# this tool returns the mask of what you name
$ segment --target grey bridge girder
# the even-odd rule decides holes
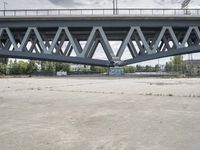
[[[200,52],[200,40],[199,21],[193,21],[193,25],[189,22],[181,21],[165,23],[154,20],[147,27],[147,24],[136,24],[137,20],[134,20],[127,26],[128,21],[119,21],[118,27],[117,25],[112,23],[108,27],[108,21],[103,22],[105,26],[99,26],[98,22],[102,22],[101,20],[94,22],[85,20],[78,25],[70,26],[55,26],[54,23],[45,27],[45,20],[41,24],[39,20],[39,26],[34,24],[24,27],[21,23],[21,28],[17,22],[6,27],[0,24],[0,56],[5,57],[46,60],[93,65],[106,66],[106,67],[113,66],[121,66],[159,58],[182,54],[193,53]],[[108,60],[93,59],[93,56],[100,42]],[[120,46],[115,55],[114,50],[109,42],[110,41],[122,41]],[[132,58],[123,60],[122,57],[126,49],[128,49]],[[82,41],[87,41],[84,46],[79,43]],[[92,25],[88,26],[86,25],[89,21]],[[72,56],[72,52],[73,50],[76,56]],[[69,24],[74,21],[65,21]],[[179,23],[186,23],[187,27],[184,25]],[[82,24],[83,26],[78,27]]]
[[[146,55],[142,57],[138,58],[140,57],[138,57],[134,59],[130,59],[123,61],[123,62],[122,66],[132,64],[141,62],[155,59],[167,57],[177,55],[182,55],[187,54],[200,52],[200,46],[198,45],[194,46],[193,46],[186,48],[180,48],[179,50],[173,49],[172,50],[163,52],[157,53],[153,55]]]

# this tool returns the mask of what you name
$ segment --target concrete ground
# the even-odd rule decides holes
[[[0,150],[199,150],[200,146],[200,79],[157,79],[149,78],[150,79],[113,78],[19,78],[0,79]]]

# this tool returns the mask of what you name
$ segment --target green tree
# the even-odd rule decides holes
[[[0,63],[7,64],[8,62],[8,58],[0,58]]]
[[[91,66],[90,70],[95,73],[106,73],[107,71],[108,70],[104,67],[95,66]]]
[[[95,66],[91,66],[90,69],[93,73],[94,72],[97,70],[95,70]]]
[[[17,64],[18,74],[27,74],[27,69],[28,63],[23,61],[19,61]]]
[[[136,68],[133,66],[125,66],[124,68],[124,72],[127,73],[135,73],[136,72]]]
[[[10,61],[9,65],[8,69],[9,67],[9,73],[12,74],[27,74],[27,69],[28,63],[20,60],[20,61],[17,62],[17,60],[14,60],[14,62]]]
[[[136,65],[136,72],[142,72],[142,66],[138,65]]]
[[[56,62],[55,65],[55,70],[56,72],[61,71],[69,72],[70,70],[70,65],[69,64]]]
[[[147,65],[146,64],[144,72],[151,72],[151,67]]]
[[[183,63],[183,56],[179,55],[175,56],[171,59],[171,60],[174,65],[177,65],[175,64],[179,65]]]
[[[42,61],[41,64],[41,71],[46,72],[54,72],[56,67],[55,68],[55,63],[50,61]]]
[[[167,62],[165,66],[165,71],[167,72],[171,72],[172,70],[172,64],[171,66],[170,62]]]
[[[6,73],[6,69],[7,65],[3,63],[0,63],[0,75],[5,75]]]
[[[161,70],[160,66],[158,65],[159,64],[155,65],[155,72],[157,72]]]
[[[167,62],[165,68],[166,72],[171,72],[184,73],[186,69],[185,65],[183,63],[183,56],[179,55],[177,56],[173,56],[175,57],[171,58],[170,62]]]
[[[38,68],[36,62],[32,60],[30,60],[27,66],[27,68],[26,73],[30,74],[33,73],[33,72],[38,70]]]
[[[17,72],[17,60],[15,58],[14,62],[11,60],[10,59],[9,66],[9,74],[16,74]]]

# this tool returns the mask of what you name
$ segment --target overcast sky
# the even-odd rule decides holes
[[[60,8],[112,8],[112,0],[5,0],[8,4],[5,9],[41,9]],[[184,0],[118,0],[119,6],[119,8],[180,8],[181,4]],[[200,0],[192,0],[189,6],[189,8],[200,8]],[[157,64],[158,60],[153,60],[153,61],[142,63],[143,65],[148,64],[153,64],[151,65]],[[164,58],[166,59],[161,59],[160,62],[162,64],[166,64],[164,63],[170,59],[168,58]],[[199,54],[197,54],[199,55],[194,54],[193,57],[199,60],[200,56]],[[1,0],[0,7],[2,10],[3,8],[3,1]],[[187,60],[187,55],[183,57]],[[113,48],[116,45],[112,45]]]
[[[4,0],[9,3],[8,4],[7,8],[10,9],[22,9],[49,8],[112,8],[112,0]],[[181,3],[184,0],[118,0],[119,6],[119,7],[124,8],[145,8],[149,7],[154,8],[160,7],[158,8],[179,8]],[[192,0],[190,6],[188,7],[195,8],[200,7],[200,1],[198,0]],[[0,1],[2,2],[1,6],[3,9],[3,0]]]

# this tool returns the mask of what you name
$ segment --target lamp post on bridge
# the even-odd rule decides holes
[[[113,15],[117,15],[119,13],[117,12],[118,6],[118,0],[113,0]]]
[[[116,16],[118,13],[118,0],[116,0]]]
[[[192,0],[184,0],[181,5],[181,9],[185,10],[185,15],[189,15],[190,14],[187,9],[188,9],[188,6],[191,1]]]
[[[4,5],[4,17],[6,14],[5,13],[6,9],[6,5],[8,5],[8,3],[4,1],[3,3]]]
[[[115,0],[113,0],[113,15],[115,15]]]

